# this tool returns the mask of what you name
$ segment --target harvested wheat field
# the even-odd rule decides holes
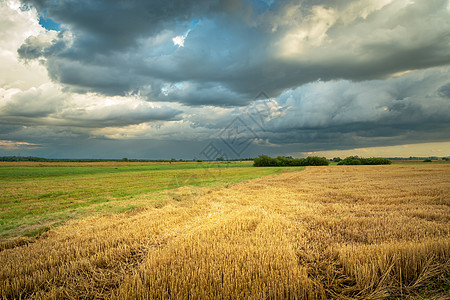
[[[3,298],[41,298],[186,299],[334,299],[338,298],[375,299],[393,297],[418,298],[424,297],[449,298],[450,251],[450,165],[390,165],[384,166],[350,166],[308,167],[303,171],[273,175],[231,185],[227,188],[215,189],[198,196],[174,200],[159,208],[149,207],[135,212],[85,218],[51,230],[34,242],[0,252],[0,284]]]

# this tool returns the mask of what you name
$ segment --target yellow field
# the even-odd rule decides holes
[[[159,208],[151,207],[133,214],[120,214],[87,218],[50,230],[35,242],[0,252],[0,288],[4,298],[124,298],[259,299],[284,299],[345,298],[376,299],[391,296],[405,296],[436,295],[442,298],[449,297],[450,248],[450,165],[391,165],[387,166],[351,166],[307,167],[304,171],[274,175],[240,183],[193,198],[186,197]]]

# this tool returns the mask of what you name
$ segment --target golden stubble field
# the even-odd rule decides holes
[[[378,299],[392,296],[418,298],[433,295],[442,298],[448,298],[450,263],[450,165],[391,165],[387,166],[352,166],[308,167],[303,171],[269,176],[236,184],[226,188],[211,191],[193,199],[186,197],[181,201],[172,201],[160,208],[150,207],[133,213],[85,218],[51,230],[33,243],[0,251],[0,287],[3,298],[44,298],[187,299],[302,299],[341,298]]]

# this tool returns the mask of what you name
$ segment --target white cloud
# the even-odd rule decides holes
[[[445,120],[450,113],[450,106],[447,99],[443,98],[439,95],[439,88],[449,82],[448,74],[450,70],[447,66],[424,71],[410,72],[402,76],[390,79],[359,82],[353,82],[344,80],[325,82],[319,81],[305,85],[296,89],[283,93],[277,100],[280,105],[288,107],[283,118],[278,118],[268,124],[279,130],[283,127],[286,131],[290,128],[324,128],[349,124],[386,122],[393,123],[397,122],[402,123],[436,120]]]
[[[0,29],[0,87],[4,89],[12,89],[16,88],[23,89],[27,89],[44,83],[48,81],[47,70],[37,61],[30,62],[26,64],[19,62],[17,50],[29,36],[39,35],[45,31],[42,28],[38,23],[37,18],[37,14],[35,10],[21,10],[20,5],[18,1],[0,2]]]
[[[450,16],[448,11],[443,9],[445,1],[424,1],[391,0],[387,1],[355,1],[327,3],[322,6],[313,6],[310,12],[301,5],[292,3],[275,18],[278,33],[274,39],[275,51],[272,52],[275,60],[297,67],[297,78],[309,77],[309,81],[320,78],[324,80],[337,79],[362,80],[383,78],[407,71],[448,64],[450,58],[449,45]],[[310,74],[317,74],[315,79]]]
[[[173,38],[172,40],[174,44],[174,45],[178,45],[180,47],[184,47],[184,43],[186,38],[187,38],[189,34],[195,27],[198,22],[199,21],[195,21],[193,25],[190,29],[188,29],[184,35],[180,35]]]
[[[184,35],[182,36],[177,36],[172,39],[175,46],[176,45],[180,47],[184,47],[184,42],[187,36],[188,35]]]
[[[50,82],[48,82],[39,86],[30,88],[25,90],[17,89],[4,89],[0,88],[0,112],[0,116],[6,117],[9,116],[15,117],[19,116],[26,117],[34,117],[38,118],[46,116],[55,112],[64,102],[67,96],[63,94],[57,86]]]
[[[103,127],[120,125],[125,126],[132,124],[140,124],[150,121],[171,120],[175,118],[181,111],[175,109],[165,104],[145,101],[137,97],[109,97],[93,94],[73,94],[63,109],[54,116],[58,118],[69,121],[76,126],[85,126],[89,124],[90,127]]]

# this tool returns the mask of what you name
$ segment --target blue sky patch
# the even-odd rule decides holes
[[[39,24],[43,27],[48,30],[52,30],[59,31],[61,28],[61,24],[60,24],[56,22],[50,18],[40,17],[39,20]]]

